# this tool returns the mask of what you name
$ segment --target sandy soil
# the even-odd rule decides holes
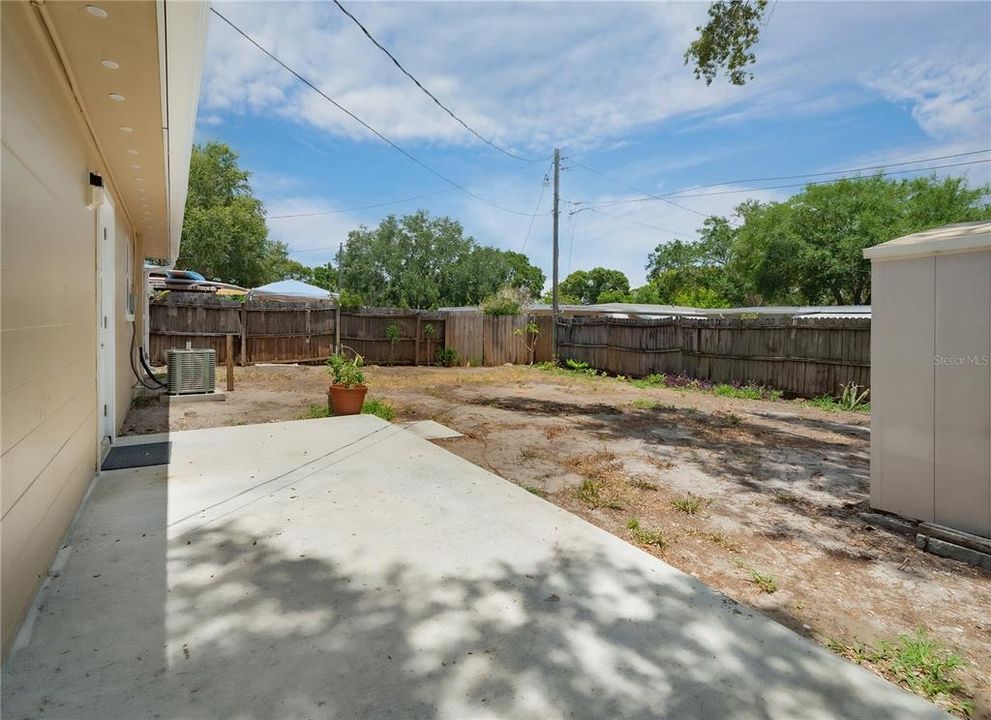
[[[661,531],[667,546],[644,549],[795,630],[822,643],[890,640],[924,627],[932,637],[957,650],[968,664],[960,677],[974,701],[974,717],[991,717],[991,573],[916,550],[911,539],[866,524],[857,515],[867,507],[869,472],[869,418],[859,414],[826,412],[789,401],[745,401],[692,391],[640,389],[614,379],[558,375],[529,367],[493,368],[369,368],[370,396],[388,400],[397,410],[397,420],[432,419],[464,433],[464,438],[440,442],[444,447],[634,543],[627,522],[636,517],[643,529]],[[326,403],[326,376],[321,367],[237,367],[235,389],[224,402],[170,405],[164,397],[131,410],[124,427],[128,434],[297,419],[311,404]],[[751,570],[774,579],[778,589],[768,594],[754,582]],[[700,500],[697,514],[688,514],[671,503],[690,496]],[[591,480],[595,491],[578,496],[584,480]]]

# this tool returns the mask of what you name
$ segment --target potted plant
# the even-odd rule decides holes
[[[350,360],[341,353],[330,356],[327,362],[329,372],[333,379],[328,391],[328,399],[331,411],[336,416],[360,414],[367,391],[364,374],[362,369],[363,358],[356,353],[354,359]]]

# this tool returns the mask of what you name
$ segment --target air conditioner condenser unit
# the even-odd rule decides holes
[[[211,393],[215,392],[216,353],[214,349],[171,349],[167,351],[168,391],[169,395],[199,394]]]

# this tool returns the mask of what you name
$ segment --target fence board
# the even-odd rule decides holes
[[[757,382],[795,395],[810,396],[838,393],[841,384],[853,381],[865,387],[869,385],[869,345],[870,321],[862,318],[834,319],[709,319],[705,320],[678,318],[659,320],[639,320],[594,317],[563,319],[559,327],[559,347],[561,358],[586,362],[592,367],[615,374],[640,377],[653,373],[684,374],[714,382]]]
[[[193,346],[217,350],[217,364],[226,362],[226,334],[234,335],[234,356],[241,357],[242,342],[247,364],[263,362],[312,362],[324,359],[334,352],[337,309],[330,302],[304,303],[257,300],[248,300],[244,304],[211,295],[172,292],[156,299],[150,306],[150,356],[155,363],[165,364],[167,349],[184,347],[188,340]],[[361,353],[368,364],[414,364],[417,360],[416,345],[422,346],[421,363],[426,360],[428,344],[431,356],[445,340],[445,317],[441,314],[414,310],[363,309],[341,312],[341,344]],[[386,327],[396,325],[400,336],[398,342],[391,344],[386,335]],[[423,328],[427,323],[435,327],[434,339],[424,337]]]

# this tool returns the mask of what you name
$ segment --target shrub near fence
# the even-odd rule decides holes
[[[590,367],[621,375],[640,377],[655,373],[682,374],[715,382],[755,382],[800,396],[836,395],[841,384],[852,381],[867,387],[870,381],[870,320],[865,318],[777,319],[744,320],[736,319],[696,319],[676,318],[657,320],[598,318],[561,319],[559,327],[559,356],[589,363]]]

